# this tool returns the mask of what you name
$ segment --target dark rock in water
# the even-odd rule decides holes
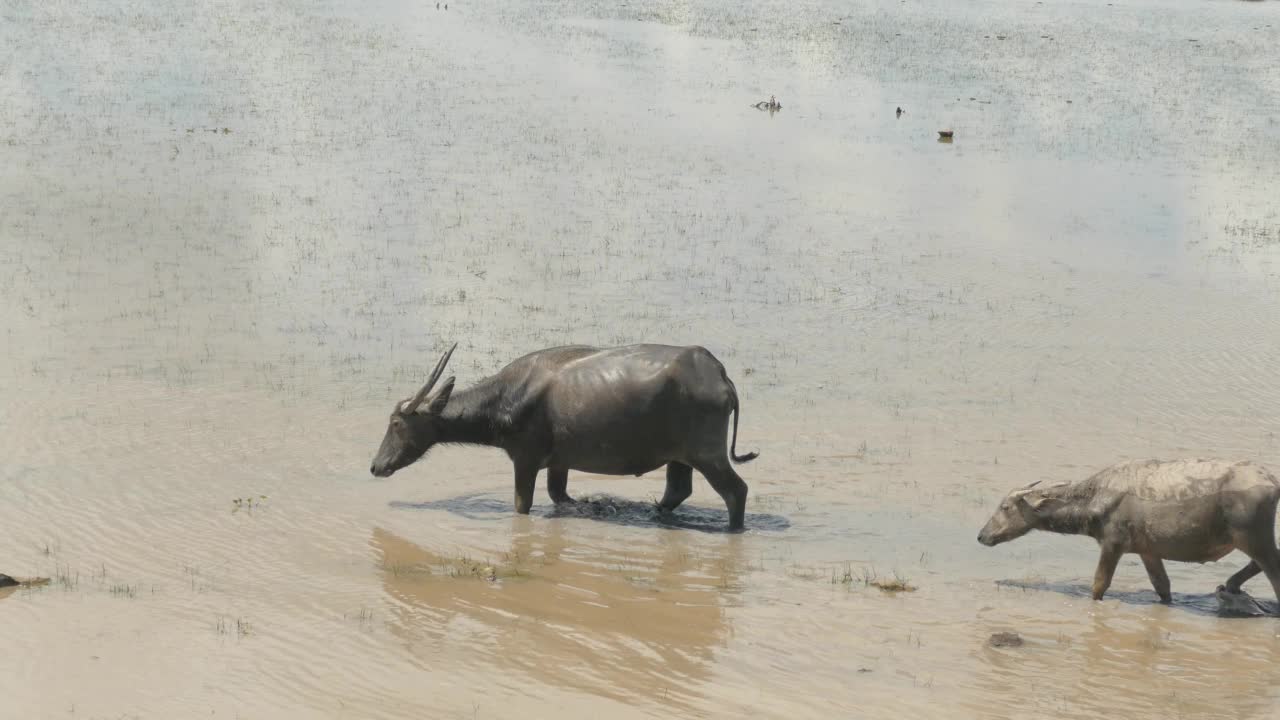
[[[30,577],[24,578],[16,578],[0,573],[0,588],[5,588],[19,586],[32,587],[46,585],[51,581],[47,578]]]
[[[1215,592],[1219,605],[1219,614],[1225,616],[1243,616],[1247,617],[1264,616],[1271,614],[1261,604],[1246,592],[1242,590],[1238,592],[1229,592],[1224,585],[1219,585]]]
[[[1023,646],[1024,642],[1020,635],[1015,632],[999,632],[991,634],[987,644],[993,647],[1018,647]]]

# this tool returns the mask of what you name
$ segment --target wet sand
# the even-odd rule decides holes
[[[1168,563],[1176,602],[1158,606],[1138,558],[1124,559],[1106,601],[1087,598],[1096,552],[1089,539],[1036,535],[989,550],[976,533],[1008,488],[1038,479],[1074,481],[1124,457],[1222,456],[1280,465],[1280,209],[1280,78],[1271,49],[1280,20],[1271,3],[807,4],[466,3],[363,6],[342,2],[274,5],[215,3],[182,10],[155,2],[7,6],[0,24],[0,457],[0,572],[52,580],[0,594],[0,699],[14,717],[492,718],[523,717],[1273,717],[1280,707],[1280,626],[1271,618],[1220,618],[1213,589],[1247,561],[1239,552],[1208,566]],[[514,516],[509,462],[497,451],[446,447],[384,481],[367,473],[393,403],[414,391],[454,340],[453,372],[464,387],[531,349],[566,343],[701,343],[725,362],[743,400],[738,450],[762,453],[739,471],[751,487],[746,534],[724,534],[725,508],[703,480],[672,519],[653,513],[664,479],[570,476],[569,493],[593,502],[557,512],[540,482],[532,515]],[[1022,647],[989,647],[989,636],[1017,631]],[[918,589],[886,593],[870,583],[896,577]],[[749,106],[773,94],[784,106],[772,115]],[[1270,603],[1265,581],[1245,587]]]

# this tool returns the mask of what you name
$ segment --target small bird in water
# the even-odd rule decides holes
[[[781,109],[781,103],[777,102],[775,96],[772,95],[768,101],[762,101],[752,105],[758,109],[775,111]]]
[[[903,109],[900,106],[896,108],[896,116],[900,118],[904,113]]]

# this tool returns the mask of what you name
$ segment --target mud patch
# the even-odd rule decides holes
[[[1023,639],[1017,632],[998,632],[992,634],[988,639],[987,644],[992,647],[1000,648],[1009,647],[1022,647],[1025,643]]]

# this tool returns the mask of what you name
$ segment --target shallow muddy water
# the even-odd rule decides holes
[[[1236,2],[908,3],[495,3],[203,3],[0,3],[0,573],[51,577],[49,586],[0,590],[0,716],[113,718],[902,717],[1274,717],[1280,710],[1280,626],[1270,618],[1220,618],[1213,589],[1246,561],[1238,554],[1205,566],[1169,564],[1176,603],[1158,606],[1137,558],[1124,559],[1107,600],[1088,600],[1096,550],[1088,539],[1034,535],[991,550],[976,533],[1007,489],[1036,479],[1075,480],[1124,457],[1227,456],[1280,465],[1280,208],[1280,67],[1274,62],[1280,4]],[[723,534],[724,506],[703,481],[671,519],[651,511],[664,479],[570,476],[569,493],[592,501],[557,512],[540,486],[531,516],[512,513],[510,463],[496,451],[449,447],[383,481],[367,473],[393,403],[415,390],[454,340],[453,372],[464,387],[530,350],[563,343],[696,342],[725,362],[743,398],[739,447],[762,455],[739,469],[751,487],[746,534]],[[989,647],[989,636],[1017,631],[1021,647]],[[775,114],[748,107],[774,93],[784,106]],[[871,582],[898,579],[916,590],[885,593]],[[1265,581],[1246,587],[1270,603]]]

